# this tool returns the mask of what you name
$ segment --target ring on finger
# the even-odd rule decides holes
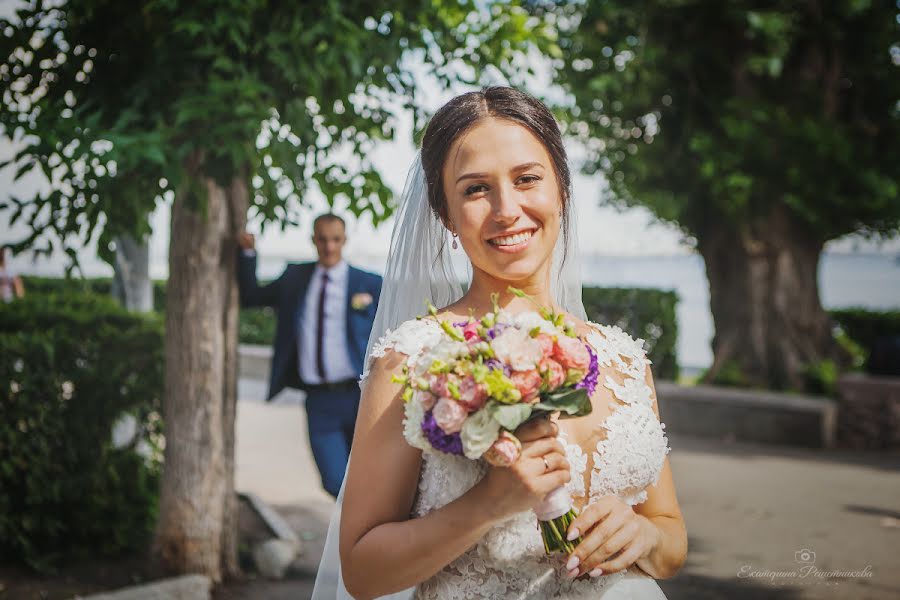
[[[548,472],[551,468],[546,456],[547,455],[545,455],[541,457],[543,461],[545,467],[544,472]]]

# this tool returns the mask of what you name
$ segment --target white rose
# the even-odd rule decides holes
[[[497,358],[511,366],[514,370],[523,371],[533,369],[543,356],[542,349],[539,342],[529,336],[527,332],[514,327],[510,327],[501,332],[491,343]]]
[[[446,362],[450,362],[460,357],[465,356],[469,353],[469,347],[467,343],[453,340],[447,340],[442,343],[436,358],[437,357]]]
[[[490,415],[488,411],[483,409],[471,414],[463,424],[460,434],[465,456],[473,461],[480,458],[493,444],[499,436],[500,426]]]
[[[469,351],[469,347],[467,343],[444,339],[420,355],[416,360],[413,369],[415,374],[421,376],[425,374],[431,366],[434,360],[440,360],[446,363],[454,362],[457,358],[468,355]]]
[[[430,354],[426,352],[415,358],[412,365],[408,364],[416,377],[422,377],[426,375],[431,365],[432,361]]]
[[[513,324],[523,330],[529,332],[536,327],[543,333],[550,335],[562,335],[563,331],[544,318],[538,313],[534,311],[527,311],[519,313],[513,317]]]
[[[425,409],[420,402],[412,401],[405,403],[405,417],[403,423],[403,435],[410,445],[425,451],[431,451],[432,447],[425,436],[422,430],[422,424],[425,414]]]

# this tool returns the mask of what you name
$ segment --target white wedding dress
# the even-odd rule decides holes
[[[588,339],[598,355],[602,378],[597,382],[612,391],[611,412],[598,429],[600,441],[588,453],[577,444],[569,443],[563,433],[559,438],[565,447],[573,475],[568,487],[572,496],[588,504],[605,495],[615,494],[631,506],[646,501],[648,486],[656,483],[669,448],[664,429],[652,409],[652,391],[645,378],[649,363],[641,341],[634,339],[617,327],[589,323],[592,329]],[[567,577],[563,553],[546,557],[533,510],[517,514],[495,526],[475,545],[432,577],[416,586],[413,597],[421,600],[570,599],[612,600],[621,599],[653,600],[666,598],[656,581],[636,567],[593,579]],[[484,463],[438,452],[424,454],[412,517],[419,517],[439,508],[461,496],[483,477],[487,468]],[[433,319],[410,319],[381,337],[374,346],[367,362],[391,349],[406,354],[411,362],[443,333]]]

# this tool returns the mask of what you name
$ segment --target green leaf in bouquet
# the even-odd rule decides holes
[[[499,293],[495,292],[490,294],[492,305],[492,312],[495,317],[500,311],[499,300]]]
[[[441,321],[440,325],[444,332],[452,339],[459,342],[465,341],[463,334],[455,327],[447,321]]]
[[[577,383],[583,379],[586,373],[582,370],[576,369],[568,369],[566,375],[565,379],[562,385],[565,386],[571,386]]]
[[[532,415],[532,406],[528,404],[506,404],[492,403],[489,409],[494,419],[504,428],[510,431],[514,431]]]
[[[491,369],[485,377],[484,382],[489,396],[502,403],[509,404],[517,402],[521,399],[521,394],[510,379],[499,369]]]
[[[592,412],[592,406],[588,395],[586,389],[572,389],[570,388],[551,393],[541,397],[541,401],[531,406],[533,410],[544,410],[554,412],[558,411],[566,414],[570,416],[586,416]]]
[[[477,362],[473,364],[472,369],[472,374],[474,379],[476,383],[483,383],[490,369],[484,365],[480,356],[477,358]]]
[[[436,375],[449,372],[451,368],[449,364],[444,361],[439,359],[434,359],[432,363],[428,370],[429,373]]]

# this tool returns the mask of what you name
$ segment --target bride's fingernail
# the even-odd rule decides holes
[[[595,578],[601,575],[603,571],[601,569],[597,568],[588,573],[591,578]]]
[[[580,558],[577,556],[571,556],[566,564],[566,569],[570,571],[577,568],[580,563]]]
[[[568,571],[568,577],[573,578],[577,576],[579,572],[578,568],[575,568]]]
[[[579,537],[579,533],[580,533],[578,529],[573,527],[569,531],[567,537],[567,541],[572,541]]]

